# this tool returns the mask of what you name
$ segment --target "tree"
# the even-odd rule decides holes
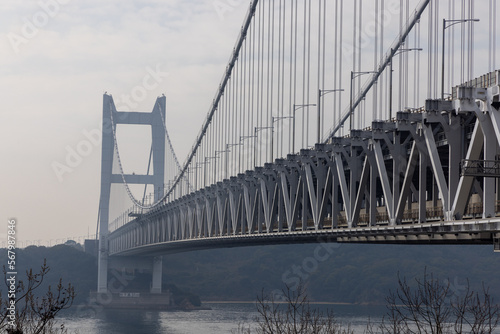
[[[330,311],[324,312],[315,309],[311,309],[304,286],[301,282],[294,291],[288,286],[284,289],[279,297],[275,294],[265,294],[264,290],[257,300],[257,309],[260,316],[258,320],[258,325],[257,332],[263,334],[294,334],[298,333],[305,334],[349,334],[354,333],[349,327],[345,328],[335,320],[334,314]]]
[[[455,294],[450,287],[449,281],[441,282],[424,271],[423,279],[415,278],[415,286],[410,286],[406,279],[398,277],[398,288],[396,292],[392,292],[386,297],[388,312],[375,331],[370,323],[366,332],[371,333],[434,333],[439,334],[468,332],[473,333],[492,333],[500,319],[500,305],[494,304],[487,288],[483,284],[481,292],[476,292],[471,289],[468,281],[460,294]]]
[[[19,280],[16,285],[15,277],[7,273],[5,266],[3,268],[8,293],[7,298],[0,296],[0,330],[10,334],[39,334],[65,333],[64,325],[56,328],[54,319],[61,310],[70,308],[76,295],[74,289],[71,284],[64,286],[61,278],[56,288],[48,287],[46,293],[41,295],[36,293],[50,269],[44,260],[39,272],[34,274],[32,268],[26,272],[26,281]]]

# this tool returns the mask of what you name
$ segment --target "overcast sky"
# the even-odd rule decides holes
[[[19,240],[52,240],[52,244],[58,239],[78,237],[95,233],[99,200],[101,147],[95,136],[102,121],[102,96],[105,91],[113,95],[116,104],[126,110],[151,111],[156,97],[164,93],[167,97],[167,126],[180,160],[183,161],[197,134],[211,102],[247,11],[248,1],[210,0],[164,0],[108,1],[45,0],[37,1],[1,0],[0,5],[0,51],[0,93],[2,109],[0,113],[1,153],[0,176],[0,214],[4,228],[0,223],[0,235],[4,240],[8,218],[17,218]]]

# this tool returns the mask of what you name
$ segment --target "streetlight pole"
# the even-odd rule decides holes
[[[312,106],[316,106],[316,104],[302,104],[298,105],[294,104],[293,107],[293,113],[291,117],[292,117],[293,121],[292,142],[292,153],[295,153],[295,123],[296,110],[298,110],[302,108]]]
[[[229,162],[228,158],[229,154],[226,154],[226,175],[225,177],[227,180],[228,176],[229,169],[228,162]],[[229,148],[233,147],[234,146],[238,146],[242,144],[240,143],[236,143],[238,144],[226,144],[226,152],[230,152]]]
[[[340,92],[345,90],[343,89],[323,90],[319,89],[318,92],[318,100],[317,104],[318,108],[317,113],[317,143],[320,143],[321,139],[321,122],[322,110],[321,97],[329,93],[336,92]]]
[[[293,122],[295,119],[294,115],[292,116],[288,115],[290,116],[271,116],[272,120],[272,124],[271,143],[271,162],[273,161],[274,155],[274,123],[280,120],[291,118],[293,118]]]
[[[217,177],[217,160],[216,160],[218,157],[217,155],[220,153],[226,153],[230,151],[226,150],[228,149],[220,151],[216,150],[215,153],[215,159],[216,161],[215,160],[214,172],[214,181],[215,183],[217,179],[216,175]]]
[[[254,167],[257,167],[257,132],[264,129],[272,129],[271,135],[271,148],[272,146],[273,144],[273,138],[272,140],[274,126],[269,126],[271,127],[255,127],[254,130]],[[272,152],[272,148],[271,149],[271,153]]]
[[[443,19],[443,23],[442,42],[442,80],[441,89],[442,93],[441,95],[441,99],[444,100],[444,88],[445,64],[444,66],[445,60],[445,30],[450,27],[454,25],[459,23],[472,22],[478,22],[481,20],[477,19]],[[448,24],[446,23],[452,23],[450,24],[446,25]]]
[[[195,191],[198,190],[198,170],[201,166],[201,163],[196,162],[196,164],[192,167],[194,175],[194,185]]]
[[[207,185],[208,178],[207,171],[208,167],[206,166],[209,164],[209,160],[211,159],[215,159],[217,157],[205,157],[204,162],[205,166],[204,171],[204,187],[208,186]]]
[[[404,52],[415,51],[421,51],[424,49],[420,48],[409,48],[407,49],[400,49],[395,52],[391,58],[390,63],[390,73],[389,94],[389,119],[392,119],[392,112],[393,82],[393,74],[392,76],[393,68],[393,57],[399,54]],[[393,49],[391,47],[391,54],[393,53]]]
[[[379,73],[375,71],[365,71],[359,72],[351,71],[350,84],[350,117],[350,130],[354,129],[353,128],[353,112],[354,114],[353,105],[353,81],[356,77],[367,74]]]
[[[255,138],[256,137],[255,133],[253,136],[240,136],[240,141],[241,145],[243,145],[244,147],[243,140],[251,138]],[[241,155],[240,153],[240,157],[241,159]]]

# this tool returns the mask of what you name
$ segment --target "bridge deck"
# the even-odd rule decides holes
[[[407,224],[395,226],[384,226],[330,229],[286,232],[276,232],[256,234],[235,235],[168,241],[134,247],[115,254],[119,256],[150,256],[207,249],[280,244],[303,243],[375,243],[400,244],[492,244],[496,233],[500,231],[500,218],[481,220],[466,220],[450,222],[440,222],[417,224]]]

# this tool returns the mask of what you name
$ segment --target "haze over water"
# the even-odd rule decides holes
[[[245,328],[256,328],[256,319],[258,315],[255,304],[245,303],[237,303],[223,304],[203,304],[212,310],[206,310],[186,312],[182,311],[176,312],[137,310],[106,310],[90,318],[84,317],[68,316],[61,319],[71,333],[90,334],[135,334],[139,333],[160,334],[197,334],[238,333],[238,324]],[[324,310],[333,309],[336,315],[336,319],[344,324],[350,323],[356,333],[363,333],[370,318],[372,322],[378,321],[385,312],[385,306],[335,305],[310,305],[314,307],[318,307]]]

